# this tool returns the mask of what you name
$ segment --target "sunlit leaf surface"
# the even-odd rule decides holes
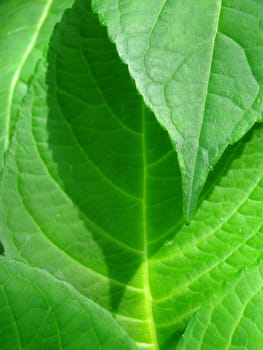
[[[241,268],[255,265],[262,259],[263,231],[262,227],[263,175],[263,129],[258,125],[244,138],[226,152],[211,174],[202,195],[202,201],[190,224],[186,227],[182,214],[181,177],[176,155],[166,131],[162,129],[152,113],[145,105],[129,75],[127,67],[121,62],[113,45],[86,1],[78,0],[72,9],[65,12],[61,21],[54,31],[46,53],[35,68],[17,118],[15,130],[6,154],[1,184],[0,221],[0,237],[4,247],[6,257],[19,259],[73,285],[85,298],[91,299],[110,312],[141,349],[166,350],[174,349],[193,314],[227,282],[233,279]],[[260,2],[252,1],[255,6]]]
[[[93,0],[94,9],[99,13],[102,23],[107,25],[110,36],[117,45],[120,56],[127,63],[138,88],[147,103],[155,113],[158,120],[167,130],[177,150],[182,174],[184,195],[184,211],[186,220],[190,219],[195,211],[199,196],[209,172],[214,166],[228,145],[234,143],[249,130],[256,121],[261,121],[263,106],[263,25],[263,2],[255,0],[202,0],[198,1],[186,0],[127,1],[111,0]]]
[[[116,349],[133,350],[137,348],[132,341],[123,331],[109,313],[80,294],[69,285],[56,279],[51,275],[37,268],[33,268],[17,261],[0,258],[0,306],[1,310],[0,327],[1,350],[21,350],[48,349],[52,350],[67,349],[71,350],[80,349],[109,350]]]
[[[221,349],[234,349],[261,350],[263,341],[263,331],[262,327],[263,315],[263,293],[262,289],[263,273],[263,266],[261,262],[257,267],[242,271],[239,277],[227,287],[222,295],[218,295],[197,313],[194,317],[186,332],[178,346],[177,349],[202,349],[206,350]]]

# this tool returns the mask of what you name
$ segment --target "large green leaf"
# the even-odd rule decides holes
[[[123,331],[110,314],[80,294],[69,285],[56,279],[51,275],[37,268],[33,268],[17,261],[0,258],[0,307],[1,311],[0,322],[0,332],[1,350],[18,350],[22,349],[29,350],[59,350],[63,349],[72,350],[81,349],[104,350],[120,349],[131,350],[137,348],[129,337]]]
[[[213,349],[224,350],[230,349],[237,350],[261,350],[263,342],[263,266],[262,263],[257,267],[243,271],[235,281],[229,285],[222,295],[218,295],[198,312],[193,318],[182,339],[177,348],[178,349],[194,349],[215,350]]]
[[[198,1],[188,0],[147,0],[143,1],[93,0],[94,8],[100,15],[102,23],[107,25],[111,38],[116,42],[118,51],[124,62],[128,63],[130,71],[147,104],[154,111],[159,122],[166,128],[177,151],[182,174],[184,193],[184,210],[186,219],[189,220],[195,210],[199,196],[209,172],[214,166],[228,145],[234,143],[249,130],[256,121],[261,121],[263,106],[263,25],[263,3],[259,0],[202,0]]]
[[[3,157],[9,146],[17,116],[18,111],[27,87],[28,82],[32,75],[36,63],[43,54],[43,50],[47,45],[55,23],[59,21],[65,9],[71,6],[74,0],[40,0],[36,1],[32,0],[5,0],[0,2],[0,21],[1,25],[0,36],[0,65],[1,69],[0,80],[0,99],[1,103],[0,114],[0,170],[2,166]]]
[[[48,54],[47,63],[40,63],[21,111],[12,145],[8,154],[2,184],[2,236],[6,255],[23,259],[30,264],[37,265],[70,282],[83,293],[113,312],[141,347],[155,348],[157,341],[151,306],[148,259],[161,244],[173,235],[181,219],[181,183],[175,155],[165,132],[161,130],[137,93],[125,67],[120,61],[105,32],[87,6],[85,1],[77,1],[75,8],[65,15],[55,34]]]
[[[40,62],[32,80],[17,122],[17,127],[6,160],[1,189],[2,193],[0,208],[0,233],[6,256],[23,260],[69,282],[82,293],[112,313],[141,349],[173,349],[185,327],[195,311],[228,280],[232,279],[240,268],[251,265],[262,258],[263,236],[262,232],[263,156],[262,144],[263,130],[259,127],[226,154],[228,161],[220,163],[210,178],[203,203],[189,226],[183,226],[181,211],[182,201],[180,173],[175,154],[165,131],[161,129],[138,95],[125,66],[120,61],[104,30],[99,24],[85,0],[79,0],[71,11],[66,13],[54,34],[47,58]]]

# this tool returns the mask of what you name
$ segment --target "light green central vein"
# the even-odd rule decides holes
[[[6,135],[4,147],[5,153],[9,147],[10,141],[10,131],[11,119],[13,100],[15,92],[15,89],[19,80],[21,73],[28,58],[30,54],[33,50],[37,40],[40,32],[47,17],[52,4],[54,0],[48,0],[43,10],[36,27],[33,35],[25,50],[25,51],[15,72],[10,85],[10,89],[8,97],[7,112],[6,111],[5,135]]]
[[[143,177],[142,208],[142,218],[144,253],[143,252],[144,268],[144,288],[145,292],[146,308],[148,316],[150,328],[150,333],[152,341],[152,350],[159,350],[158,341],[156,331],[156,329],[152,307],[152,297],[150,287],[149,265],[148,252],[148,243],[147,220],[147,169],[146,148],[145,125],[145,116],[146,110],[143,100],[142,102],[142,149],[143,171]]]

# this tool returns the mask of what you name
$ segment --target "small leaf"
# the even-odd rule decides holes
[[[76,350],[81,349],[104,350],[120,349],[135,350],[136,346],[109,313],[73,289],[69,284],[56,280],[53,276],[38,268],[33,268],[17,261],[0,258],[0,337],[2,350],[18,350],[22,349],[29,350],[42,349],[57,350],[61,349]]]
[[[183,180],[185,216],[188,222],[196,208],[199,196],[209,172],[214,166],[228,145],[237,141],[258,121],[262,120],[263,100],[263,25],[263,2],[252,0],[237,1],[229,0],[173,1],[168,0],[144,1],[93,0],[94,10],[99,13],[101,22],[107,25],[110,36],[117,46],[118,51],[123,60],[129,65],[129,70],[146,102],[154,112],[160,124],[166,128],[177,150]]]
[[[177,350],[190,350],[195,349],[212,350],[216,349],[221,350],[233,349],[234,350],[240,349],[247,350],[261,350],[263,342],[263,266],[262,263],[255,267],[247,270],[243,270],[239,277],[234,280],[222,294],[216,296],[208,303],[194,316],[186,330],[186,331],[177,347]]]

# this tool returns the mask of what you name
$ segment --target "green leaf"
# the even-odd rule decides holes
[[[66,349],[70,350],[83,349],[105,350],[120,349],[131,350],[137,348],[109,313],[80,294],[68,284],[57,280],[51,275],[37,268],[33,268],[17,261],[0,258],[0,306],[1,310],[0,321],[1,350],[20,349],[30,350],[41,349]]]
[[[1,105],[0,114],[0,170],[2,166],[4,154],[8,149],[15,125],[19,108],[27,88],[27,84],[31,77],[36,63],[43,54],[43,50],[47,45],[55,23],[59,21],[65,9],[71,6],[74,0],[67,0],[63,1],[55,0],[25,0],[21,1],[17,0],[0,1],[0,20],[1,24],[0,37],[0,65],[1,69],[0,82],[1,89],[0,96]]]
[[[262,127],[257,129],[235,147],[229,155],[227,168],[223,166],[225,162],[219,163],[213,174],[215,178],[210,178],[210,185],[214,183],[214,189],[207,188],[209,194],[202,204],[191,224],[180,229],[174,238],[161,247],[150,259],[150,277],[153,302],[153,310],[158,331],[160,344],[164,344],[162,349],[170,349],[183,330],[187,322],[200,307],[205,302],[222,287],[226,281],[232,280],[241,268],[257,264],[263,257],[262,249],[263,241],[262,211],[263,179],[263,157],[261,144],[263,135]]]
[[[130,72],[147,104],[154,112],[159,122],[168,132],[177,151],[182,174],[184,194],[184,213],[188,222],[196,208],[199,196],[209,172],[214,166],[228,145],[234,143],[249,130],[256,121],[262,121],[263,93],[262,89],[263,79],[263,5],[261,1],[251,0],[212,0],[191,1],[147,0],[143,1],[93,0],[94,10],[98,12],[102,23],[107,25],[110,36],[115,43],[122,59],[128,64]]]
[[[178,350],[183,349],[199,349],[212,350],[216,349],[221,350],[231,349],[235,350],[239,349],[250,350],[261,350],[263,342],[263,331],[262,327],[263,321],[263,265],[262,263],[255,267],[247,270],[243,270],[237,279],[228,286],[222,295],[217,295],[196,314],[191,321],[177,348]]]
[[[179,169],[176,165],[176,157],[166,133],[157,124],[153,115],[145,106],[128,74],[126,66],[121,63],[113,45],[109,43],[107,35],[85,1],[77,1],[74,9],[68,11],[55,32],[47,58],[39,64],[21,110],[14,138],[8,154],[2,183],[1,226],[1,235],[7,256],[22,259],[30,264],[39,266],[60,278],[67,280],[83,293],[112,312],[142,348],[157,349],[156,331],[152,312],[148,259],[162,243],[173,235],[181,221],[181,185]]]
[[[246,138],[228,150],[223,159],[212,173],[204,192],[204,199],[196,215],[189,226],[184,226],[181,213],[182,199],[180,174],[175,154],[167,136],[138,95],[125,66],[120,61],[104,30],[91,12],[89,4],[84,0],[80,0],[63,17],[53,36],[48,54],[38,65],[23,102],[12,143],[8,151],[1,186],[0,213],[0,234],[7,257],[20,259],[72,284],[80,292],[112,313],[141,349],[166,350],[174,349],[192,315],[226,282],[233,279],[239,269],[257,263],[262,257],[263,232],[262,228],[263,164],[262,143],[263,129],[257,126]]]

